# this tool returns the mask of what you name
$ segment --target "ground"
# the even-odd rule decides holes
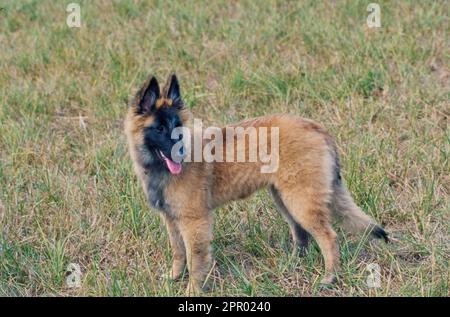
[[[367,27],[367,1],[213,1],[209,2],[191,1],[77,1],[81,9],[81,28],[69,28],[66,23],[68,1],[0,1],[0,284],[0,295],[14,296],[123,295],[183,295],[187,281],[172,283],[159,276],[168,272],[171,258],[167,234],[157,214],[149,208],[132,169],[123,132],[123,120],[128,100],[151,72],[163,80],[173,70],[179,75],[183,97],[196,118],[203,118],[207,124],[221,125],[254,116],[280,112],[294,113],[322,123],[336,137],[342,161],[342,175],[357,203],[380,223],[399,241],[389,244],[360,240],[338,229],[343,266],[335,288],[322,292],[318,287],[324,263],[315,243],[304,258],[293,256],[288,228],[265,190],[244,201],[235,202],[215,211],[214,253],[217,264],[213,273],[214,287],[209,295],[276,296],[449,296],[449,229],[450,153],[449,105],[450,77],[448,45],[449,3],[444,1],[380,1],[381,28]],[[72,262],[80,267],[80,287],[69,288],[66,269]],[[378,288],[368,287],[369,264],[379,264],[381,276]]]

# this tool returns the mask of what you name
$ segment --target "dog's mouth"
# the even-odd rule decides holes
[[[161,158],[164,162],[167,168],[171,174],[176,175],[182,172],[182,166],[181,162],[179,163],[173,161],[169,158],[165,156],[163,152],[159,150],[159,154]]]

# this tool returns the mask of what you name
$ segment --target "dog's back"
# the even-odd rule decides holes
[[[223,128],[223,162],[214,162],[212,170],[213,175],[212,194],[215,205],[231,200],[244,197],[252,193],[257,189],[269,185],[277,186],[281,184],[289,185],[298,183],[297,179],[310,179],[314,174],[314,183],[323,188],[329,188],[334,176],[334,142],[324,128],[312,121],[297,116],[284,114],[275,114],[247,120],[227,126],[229,128],[242,128],[242,133],[233,137],[226,137],[226,128]],[[230,148],[233,148],[233,160],[226,159]],[[238,162],[237,153],[244,153],[244,162]],[[262,167],[270,165],[274,166],[272,170],[263,171]],[[253,136],[249,136],[253,127],[255,132]],[[249,158],[254,155],[253,161]],[[260,133],[263,129],[265,133]],[[275,153],[270,153],[271,149]]]

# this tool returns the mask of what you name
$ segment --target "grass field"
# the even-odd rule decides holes
[[[122,124],[128,100],[151,72],[163,80],[174,69],[180,78],[184,98],[196,118],[203,118],[208,124],[221,125],[254,116],[278,112],[296,113],[323,123],[337,139],[342,157],[343,177],[358,204],[391,232],[398,242],[389,245],[356,239],[338,230],[343,264],[338,284],[332,290],[320,291],[318,287],[324,263],[315,243],[304,258],[292,256],[289,230],[267,192],[262,191],[245,201],[234,202],[215,211],[214,246],[216,265],[212,295],[272,296],[449,296],[450,218],[450,128],[449,1],[378,1],[381,8],[381,28],[367,28],[367,1],[214,1],[207,6],[201,1],[77,1],[81,7],[81,28],[69,28],[66,23],[68,1],[0,1],[0,17],[0,295],[13,296],[151,296],[184,295],[186,281],[173,283],[159,276],[168,272],[171,256],[166,231],[157,214],[150,210],[135,176],[127,152]],[[81,266],[81,287],[68,288],[65,269],[71,262]],[[381,269],[381,288],[369,288],[366,282],[368,264],[377,263]]]

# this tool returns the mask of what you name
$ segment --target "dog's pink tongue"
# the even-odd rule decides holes
[[[171,173],[176,175],[180,173],[182,169],[182,167],[180,163],[176,163],[169,159],[166,159],[165,161],[168,168]]]
[[[162,155],[166,164],[167,168],[169,169],[170,173],[176,175],[180,173],[182,169],[182,167],[180,163],[173,162],[172,160],[168,158],[161,152]]]

